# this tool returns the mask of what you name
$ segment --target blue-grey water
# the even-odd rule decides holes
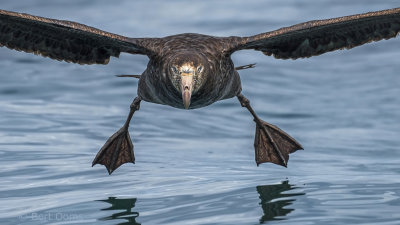
[[[117,78],[114,74],[139,74],[146,68],[147,60],[146,56],[122,54],[119,59],[113,58],[108,65],[76,65],[0,48],[0,224],[293,224],[400,224],[400,38],[366,45],[347,51],[339,51],[308,59],[294,60],[278,60],[255,51],[236,52],[233,57],[236,66],[257,62],[257,68],[240,71],[243,84],[243,93],[250,99],[255,110],[262,119],[277,125],[297,139],[305,149],[292,154],[287,168],[271,164],[263,164],[257,167],[254,160],[253,142],[255,125],[250,115],[234,98],[216,103],[206,108],[188,111],[144,102],[132,121],[130,131],[135,147],[136,164],[125,164],[109,176],[104,166],[91,167],[91,162],[101,146],[124,122],[129,110],[129,104],[136,95],[137,79]],[[29,1],[2,1],[0,8],[54,18],[77,21],[111,32],[133,37],[160,36],[191,32],[222,36],[239,35],[251,35],[310,20],[341,16],[370,11],[399,7],[398,0],[379,1],[375,0],[253,1],[121,1],[74,1],[33,0]]]

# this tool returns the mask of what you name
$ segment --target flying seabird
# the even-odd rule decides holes
[[[255,147],[255,157],[257,165],[266,162],[270,162],[286,167],[289,159],[289,154],[304,148],[295,139],[277,127],[260,119],[250,105],[250,101],[241,94],[241,83],[238,70],[254,67],[250,65],[235,68],[230,55],[236,51],[250,49],[261,51],[266,55],[281,59],[292,59],[305,58],[340,49],[348,49],[374,41],[396,37],[400,30],[400,8],[386,10],[323,20],[311,21],[252,36],[244,37],[233,36],[227,37],[218,37],[193,33],[187,33],[159,38],[132,38],[110,33],[78,23],[68,21],[51,19],[15,12],[0,10],[0,45],[16,50],[28,52],[63,61],[82,64],[107,64],[111,56],[118,57],[121,52],[146,55],[150,58],[146,70],[140,75],[121,75],[139,78],[137,96],[132,102],[127,120],[120,130],[111,136],[97,154],[92,165],[101,164],[105,166],[110,174],[122,164],[135,161],[133,146],[128,130],[131,119],[135,111],[139,110],[140,102],[145,101],[185,109],[194,109],[207,106],[219,100],[237,97],[242,107],[247,108],[256,122]]]

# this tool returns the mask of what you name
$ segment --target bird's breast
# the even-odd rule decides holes
[[[234,97],[241,92],[241,85],[240,78],[237,72],[235,70],[230,74],[220,74],[216,73],[204,83],[205,84],[194,93],[192,93],[190,106],[189,109],[194,109],[204,107],[220,100]],[[138,95],[145,101],[160,104],[172,106],[172,107],[184,109],[182,94],[173,87],[172,83],[166,82],[163,78],[163,74],[154,74],[144,73],[139,80]]]

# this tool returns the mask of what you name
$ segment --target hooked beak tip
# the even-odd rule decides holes
[[[191,99],[193,84],[193,73],[182,73],[181,78],[181,84],[182,96],[183,104],[185,109],[189,109],[189,107],[191,103]]]
[[[191,94],[189,90],[184,90],[183,94],[182,92],[182,97],[185,110],[186,109],[188,109],[190,105],[191,101]]]

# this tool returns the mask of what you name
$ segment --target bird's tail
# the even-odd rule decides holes
[[[121,77],[130,77],[140,79],[141,75],[116,75],[114,76]]]
[[[255,67],[256,63],[252,63],[254,64],[250,64],[241,66],[235,67],[235,70],[241,70],[253,68]]]

